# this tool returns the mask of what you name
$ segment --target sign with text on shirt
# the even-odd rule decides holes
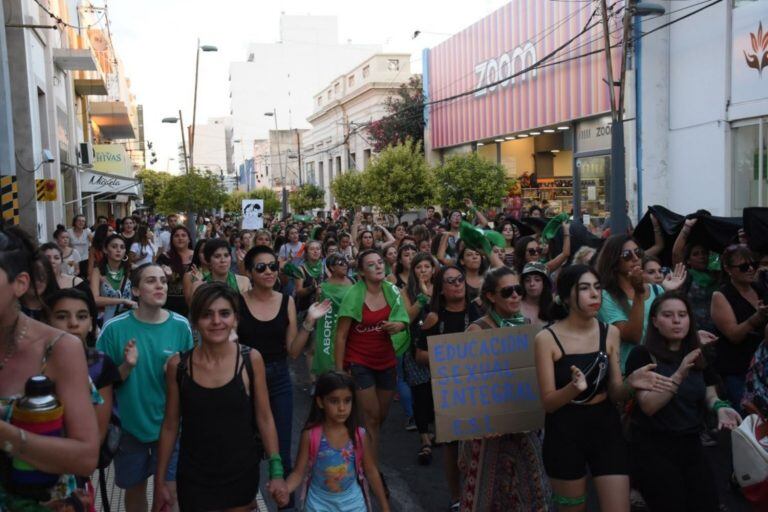
[[[241,229],[255,230],[259,229],[263,229],[263,219],[264,203],[263,199],[242,199],[241,209],[242,219]]]
[[[428,337],[428,342],[432,390],[434,401],[437,442],[479,438],[491,435],[524,432],[542,428],[544,423],[544,412],[540,399],[535,367],[534,339],[540,328],[532,326],[521,326],[483,330]]]

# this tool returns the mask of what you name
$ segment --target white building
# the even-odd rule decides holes
[[[348,170],[364,170],[371,158],[371,146],[366,137],[364,127],[385,116],[385,99],[396,95],[401,85],[406,84],[411,77],[409,54],[386,54],[373,55],[334,79],[313,96],[314,112],[306,119],[313,127],[303,138],[302,157],[305,180],[326,189],[326,203],[329,209],[333,203],[330,184],[335,176]]]
[[[638,57],[637,74],[640,91],[637,107],[638,115],[637,164],[641,170],[639,188],[643,204],[662,204],[684,215],[704,207],[717,216],[741,216],[744,206],[768,206],[768,47],[764,46],[768,29],[768,1],[735,0],[719,3],[640,40],[636,50]],[[642,28],[644,32],[687,11],[657,20],[644,22]],[[680,8],[680,2],[665,3],[668,12]],[[756,41],[761,26],[763,41]]]
[[[232,122],[230,117],[209,118],[207,123],[196,125],[194,131],[194,145],[192,158],[195,168],[228,175],[233,174],[234,170],[231,151],[232,143]]]
[[[272,43],[253,43],[249,45],[245,62],[233,62],[230,66],[230,82],[231,112],[233,123],[233,140],[240,140],[248,146],[256,139],[266,139],[269,130],[280,129],[309,128],[305,120],[313,111],[312,95],[321,88],[333,77],[380,50],[379,45],[358,45],[338,42],[338,26],[336,17],[304,16],[292,16],[282,15],[280,19],[280,41]],[[264,116],[272,112],[277,116]],[[241,164],[244,160],[236,160],[236,164]],[[236,147],[233,154],[239,154]]]

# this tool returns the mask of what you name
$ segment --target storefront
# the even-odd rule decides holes
[[[524,206],[540,205],[551,215],[561,211],[583,213],[585,224],[600,225],[609,209],[608,184],[610,173],[610,121],[604,118],[610,108],[608,89],[603,80],[605,68],[599,23],[584,31],[590,23],[592,11],[588,3],[541,0],[515,0],[432,49],[425,51],[424,86],[430,102],[427,123],[427,154],[433,160],[440,160],[456,153],[475,151],[481,156],[502,165],[509,176],[521,180]],[[541,66],[531,67],[572,39],[572,42]],[[559,62],[580,55],[586,56]]]
[[[83,202],[90,217],[94,219],[99,216],[119,218],[129,215],[132,210],[132,203],[139,196],[138,181],[134,179],[90,171],[86,171],[80,175],[83,198]]]

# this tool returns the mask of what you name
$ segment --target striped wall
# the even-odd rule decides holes
[[[428,87],[429,101],[438,101],[429,107],[432,147],[442,148],[562,123],[610,111],[608,87],[603,80],[605,74],[604,53],[599,52],[594,55],[565,62],[556,62],[603,49],[603,35],[597,3],[542,0],[515,0],[430,50],[428,65],[429,83]],[[537,62],[575,36],[586,26],[595,25],[546,62],[555,63],[514,79],[486,90],[481,95],[471,94],[447,101],[442,100],[509,76],[534,63],[529,52],[523,65],[520,58],[512,59],[515,50],[534,49]],[[609,24],[613,44],[621,39],[620,16]],[[617,48],[614,52],[614,74],[618,75],[619,57]]]

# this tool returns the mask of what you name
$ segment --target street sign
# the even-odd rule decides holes
[[[243,199],[241,207],[242,220],[241,229],[247,229],[254,230],[263,228],[263,207],[264,199]]]

